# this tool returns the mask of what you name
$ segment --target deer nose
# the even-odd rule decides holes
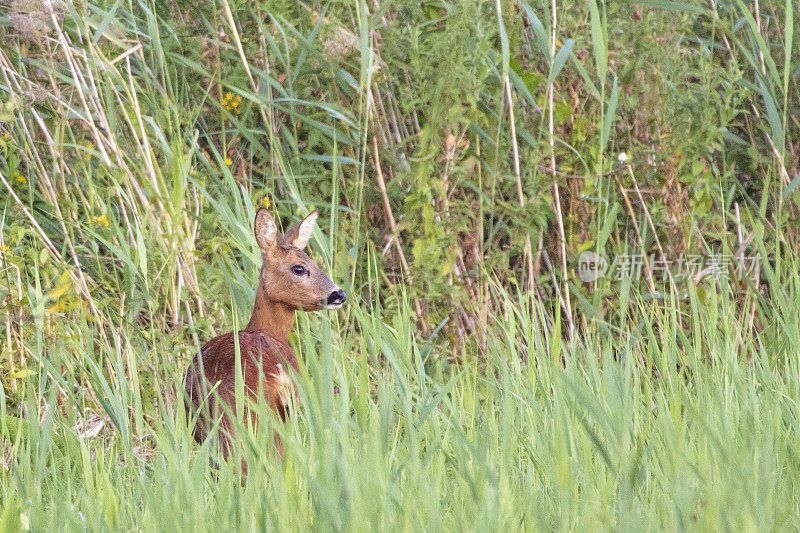
[[[337,289],[330,294],[327,300],[327,305],[335,305],[344,303],[346,301],[347,297],[346,293],[340,289]]]

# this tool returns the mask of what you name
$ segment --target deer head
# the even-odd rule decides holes
[[[277,225],[265,207],[257,212],[254,226],[256,239],[262,253],[262,263],[257,294],[257,305],[259,296],[271,304],[281,306],[292,311],[300,310],[309,311],[324,309],[339,309],[346,300],[346,294],[322,272],[314,260],[303,251],[311,237],[318,214],[316,209],[303,220],[285,232],[284,236],[279,239]]]

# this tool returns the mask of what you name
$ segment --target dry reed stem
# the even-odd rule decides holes
[[[382,196],[384,209],[392,232],[394,242],[401,264],[404,275],[407,279],[409,286],[413,286],[413,281],[410,273],[410,269],[401,245],[398,227],[391,208],[380,163],[377,138],[373,135],[373,147],[374,163],[376,168],[377,184]],[[422,323],[422,310],[418,299],[415,296],[413,300],[418,320]]]
[[[141,147],[144,152],[144,161],[153,189],[156,194],[156,205],[161,212],[165,213],[164,207],[158,198],[162,195],[159,187],[153,155],[149,140],[145,128],[145,121],[140,109],[138,94],[135,88],[130,62],[126,61],[128,68],[129,94],[133,107],[133,111],[139,124],[139,131],[141,142]]]
[[[122,53],[112,60],[108,62],[111,66],[115,64],[123,59],[125,59],[130,55],[144,49],[141,43],[137,42],[133,47]]]
[[[653,234],[655,242],[659,251],[660,257],[661,260],[666,263],[666,258],[655,227],[644,199],[640,190],[631,165],[627,164],[627,169],[632,179],[635,191],[641,203],[642,207],[650,228]],[[679,307],[677,313],[679,325],[683,326],[680,310],[680,299],[676,284],[673,278],[669,268],[665,268],[666,272],[670,282],[670,287],[675,297],[676,303]]]
[[[0,48],[0,69],[2,69],[8,87],[12,87],[11,80],[12,80],[20,93],[23,93],[34,90],[39,89],[39,85],[13,69],[11,62],[2,48]],[[60,106],[62,106],[77,117],[81,117],[81,112],[76,109],[57,95],[44,91],[42,94]],[[27,84],[27,89],[23,89],[20,82]]]
[[[519,204],[523,210],[525,206],[525,202],[522,185],[515,121],[513,106],[513,101],[510,82],[508,75],[504,78],[505,94],[508,104],[508,109],[511,133],[513,159],[517,193]],[[533,292],[535,289],[531,239],[528,232],[526,239],[524,253],[528,274],[527,278],[528,282],[528,290]],[[502,17],[501,5],[500,0],[496,0],[496,6],[498,17]]]
[[[781,176],[782,183],[786,186],[790,185],[791,179],[787,170],[786,169],[784,158],[773,141],[770,135],[767,131],[762,131],[778,163],[778,170]],[[757,119],[761,120],[760,113],[751,100],[750,105],[753,112]]]
[[[114,152],[117,162],[124,171],[124,181],[128,195],[132,200],[134,197],[134,191],[136,197],[145,209],[149,208],[150,202],[136,179],[134,178],[130,169],[120,155],[118,146],[114,144]],[[136,129],[129,116],[127,108],[117,88],[115,83],[109,84],[119,105],[120,113],[123,117],[133,137],[136,141],[136,145],[143,159],[145,154],[140,143]],[[118,80],[123,87],[125,87],[128,100],[132,100],[132,96],[127,92],[134,87],[131,80],[131,87],[129,88],[124,76],[112,65],[106,65],[106,69],[116,74]],[[133,217],[137,224],[141,225],[142,221],[135,204],[131,203],[133,213]],[[131,69],[129,57],[125,61],[129,76],[131,76]],[[128,223],[126,211],[124,215]],[[133,238],[133,234],[129,233],[129,237]]]
[[[556,277],[550,260],[549,255],[546,250],[542,250],[542,256],[544,260],[546,266],[550,274],[562,311],[566,316],[567,310],[566,304]]]
[[[555,206],[555,211],[559,233],[560,250],[566,312],[569,326],[570,339],[574,339],[574,329],[568,281],[568,272],[566,262],[566,240],[558,185],[554,179],[553,190]],[[548,138],[550,150],[550,162],[552,171],[556,169],[554,142],[554,91],[553,82],[548,85]],[[551,33],[550,52],[551,62],[556,57],[556,33],[557,23],[556,0],[551,1]]]
[[[88,85],[81,74],[73,56],[65,34],[58,23],[55,13],[51,13],[51,18],[66,60],[73,77],[78,87]],[[92,117],[94,115],[89,108],[89,105],[83,90],[76,90],[85,113],[85,120],[89,128],[105,164],[111,166],[111,161],[105,149],[103,141],[103,137],[100,133]]]
[[[385,145],[388,146],[392,143],[393,139],[393,131],[389,122],[389,118],[384,105],[379,86],[377,82],[372,85],[373,101],[376,105],[376,112],[377,118],[381,121],[384,132],[382,132],[385,139],[384,140]],[[394,138],[394,142],[399,144],[400,140]]]
[[[617,176],[614,177],[622,194],[631,219],[634,226],[635,232],[639,241],[642,252],[643,261],[647,280],[651,291],[654,295],[656,292],[656,288],[653,280],[649,262],[647,256],[644,252],[644,243],[634,211],[631,203],[626,192]]]
[[[91,101],[97,116],[105,130],[112,132],[101,105],[93,99],[93,94],[89,93],[88,97],[81,88],[88,85],[81,75],[69,44],[69,38],[61,29],[56,20],[53,21],[66,58],[72,72],[76,85],[76,90],[82,103],[86,115],[83,120],[89,128],[105,163],[110,166],[110,159],[105,147],[104,138],[100,133],[92,118],[92,114],[89,110],[87,101]],[[133,176],[131,171],[120,154],[120,150],[112,134],[107,140],[118,165],[123,169],[127,188],[130,195],[135,190],[140,200],[144,206],[148,206],[149,202]],[[87,74],[90,78],[91,86],[94,87],[93,77],[87,64]],[[121,76],[112,65],[106,65],[109,69]],[[135,129],[128,119],[128,122],[135,137]],[[54,91],[59,90],[53,79]],[[112,88],[116,94],[116,87],[112,84]],[[138,215],[134,209],[134,214],[138,221]],[[123,113],[127,121],[127,113]],[[120,109],[126,109],[123,104]],[[127,60],[128,66],[130,72],[130,65]]]
[[[510,80],[506,76],[505,83],[505,92],[508,103],[508,107],[512,145],[512,150],[516,183],[517,194],[520,207],[524,209],[525,205],[525,201],[523,193],[516,131]],[[535,290],[531,240],[529,233],[526,236],[526,243],[524,252],[528,274],[528,287],[531,292]]]

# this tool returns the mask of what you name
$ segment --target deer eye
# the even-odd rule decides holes
[[[307,272],[306,268],[304,266],[300,265],[293,265],[290,270],[296,275],[300,276],[306,274]]]

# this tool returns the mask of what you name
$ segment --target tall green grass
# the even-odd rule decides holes
[[[693,299],[690,340],[678,325],[674,311],[649,310],[665,326],[658,331],[654,320],[642,322],[625,342],[609,343],[604,336],[587,335],[581,344],[564,344],[543,329],[541,309],[533,314],[514,312],[494,320],[485,358],[448,363],[410,326],[412,313],[408,302],[385,312],[386,320],[356,302],[347,309],[356,324],[353,332],[338,328],[334,317],[304,315],[298,325],[300,402],[286,426],[274,422],[245,437],[241,453],[250,468],[243,479],[237,456],[226,463],[209,460],[217,454],[209,442],[197,449],[174,391],[182,388],[180,367],[163,355],[171,343],[161,339],[148,346],[132,328],[121,332],[121,340],[141,359],[150,350],[163,361],[163,383],[155,392],[156,408],[137,422],[125,414],[153,393],[144,372],[134,366],[126,375],[119,354],[102,354],[124,379],[115,380],[89,363],[83,370],[115,427],[96,438],[81,436],[73,419],[59,416],[53,386],[45,386],[52,408],[18,428],[3,425],[8,466],[2,470],[3,525],[12,530],[29,523],[31,529],[216,529],[221,526],[245,529],[579,529],[590,527],[633,529],[794,529],[799,523],[797,495],[800,471],[797,466],[800,374],[796,356],[800,343],[796,324],[783,351],[767,351],[754,339],[742,350],[743,327],[724,300],[704,305]],[[280,432],[286,449],[282,462],[273,453],[272,427]],[[75,357],[66,346],[49,353],[54,365]],[[79,407],[84,400],[81,391],[68,391],[67,407]],[[37,410],[32,389],[25,402],[29,413]],[[76,326],[84,342],[91,340],[92,331]],[[517,296],[498,294],[513,309]],[[10,418],[3,402],[3,421]]]

